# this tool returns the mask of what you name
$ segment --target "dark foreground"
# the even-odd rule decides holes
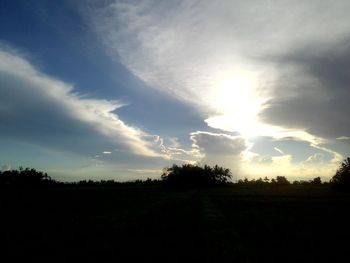
[[[80,187],[68,186],[39,189],[0,189],[1,215],[0,224],[1,257],[31,259],[42,259],[49,262],[55,259],[69,260],[74,259],[104,262],[158,261],[169,262],[348,262],[350,255],[350,199],[348,195],[331,192],[327,186],[291,186],[282,187],[270,186],[234,186],[214,189],[177,191],[155,186]]]

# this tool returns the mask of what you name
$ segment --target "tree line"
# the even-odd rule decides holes
[[[296,180],[292,182],[291,182],[284,176],[275,176],[277,177],[271,179],[267,177],[263,178],[265,179],[260,178],[256,179],[252,179],[250,180],[246,178],[244,179],[238,179],[237,184],[258,185],[264,185],[268,184],[273,185],[292,185],[290,184],[297,185],[310,185],[308,184],[317,185],[326,184],[329,182],[322,182],[321,178],[320,177],[316,177],[310,180]]]
[[[50,186],[65,185],[88,186],[105,186],[128,185],[162,185],[174,187],[206,187],[237,184],[238,185],[292,185],[314,185],[329,184],[335,190],[350,191],[350,158],[348,157],[343,161],[333,177],[329,182],[322,182],[320,176],[308,181],[293,181],[292,183],[284,176],[280,176],[270,179],[268,177],[248,180],[247,178],[238,180],[236,183],[232,182],[232,174],[230,170],[226,168],[217,165],[213,166],[206,165],[202,166],[190,164],[184,164],[180,166],[175,164],[170,167],[164,168],[162,173],[160,179],[154,179],[140,180],[125,182],[120,182],[113,180],[103,180],[97,181],[89,180],[67,183],[60,182],[53,179],[45,173],[31,168],[25,168],[20,167],[18,170],[0,171],[0,186]]]

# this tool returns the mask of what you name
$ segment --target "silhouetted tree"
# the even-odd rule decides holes
[[[285,176],[278,176],[275,178],[270,179],[266,177],[264,179],[260,177],[261,178],[256,179],[254,178],[250,180],[246,178],[238,180],[237,184],[250,185],[274,185],[278,186],[279,185],[289,185],[290,183]],[[298,181],[294,181],[293,184],[300,184],[300,182]],[[311,181],[310,182],[306,182],[307,184],[311,183]]]
[[[317,177],[310,181],[311,184],[318,185],[322,184],[321,178],[319,177]]]
[[[0,172],[0,185],[5,185],[9,186],[14,185],[20,186],[19,185],[25,186],[26,185],[47,185],[56,183],[55,181],[51,179],[52,178],[46,174],[48,173],[44,173],[33,169],[20,167],[19,170],[13,170]]]
[[[162,181],[171,186],[197,187],[198,186],[209,186],[227,183],[231,178],[231,174],[230,170],[216,165],[213,168],[205,164],[204,167],[196,166],[198,165],[185,164],[181,166],[174,164],[172,167],[166,168],[161,176]]]
[[[337,189],[346,190],[350,190],[350,157],[347,157],[342,163],[336,172],[336,173],[332,178],[330,182],[332,186],[333,187]]]
[[[290,183],[287,179],[286,177],[282,176],[277,176],[275,180],[274,179],[274,183],[272,179],[271,182],[276,184],[279,185],[289,185]]]

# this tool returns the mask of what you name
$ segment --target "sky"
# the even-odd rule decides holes
[[[218,165],[231,168],[233,179],[284,176],[292,180],[306,180],[319,176],[324,180],[329,180],[343,159],[350,155],[350,86],[350,2],[345,0],[280,0],[252,1],[180,0],[164,1],[156,0],[132,1],[107,0],[61,1],[37,0],[1,0],[0,5],[0,166],[2,170],[30,167],[48,172],[53,178],[64,181],[112,179],[122,181],[160,177],[164,167],[184,163]]]

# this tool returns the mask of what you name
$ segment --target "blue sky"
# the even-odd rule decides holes
[[[55,178],[63,180],[104,179],[129,180],[160,176],[162,168],[177,163],[219,164],[232,169],[235,178],[284,175],[292,179],[306,179],[318,176],[327,179],[332,175],[342,159],[349,155],[350,129],[348,104],[350,76],[349,36],[350,30],[348,12],[350,5],[347,1],[279,1],[190,1],[93,1],[24,1],[4,1],[0,2],[0,158],[2,169],[16,168],[21,165],[47,171]]]

